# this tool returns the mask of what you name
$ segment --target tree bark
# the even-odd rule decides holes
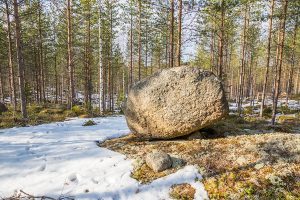
[[[288,105],[288,102],[290,94],[292,90],[292,79],[294,74],[295,62],[295,54],[296,42],[297,36],[298,20],[298,15],[295,22],[295,24],[293,38],[292,50],[291,67],[288,78],[287,86],[286,91],[286,105]]]
[[[87,2],[87,7],[88,7],[86,12],[86,32],[85,56],[85,105],[87,110],[90,115],[92,110],[91,105],[92,86],[91,79],[91,7],[89,2]]]
[[[16,40],[17,60],[18,71],[19,81],[19,88],[21,103],[21,110],[23,119],[26,119],[27,117],[26,101],[25,90],[24,70],[24,64],[22,48],[21,31],[21,24],[19,16],[19,8],[18,1],[16,0],[14,0],[13,5],[14,3],[14,7],[15,27],[15,34]]]
[[[37,56],[38,58],[36,47],[36,45],[34,45],[34,59],[35,69],[35,73],[36,89],[36,102],[39,103],[40,103],[40,75],[39,77],[40,73],[40,72],[38,64],[38,60]]]
[[[67,58],[69,82],[68,107],[70,109],[74,106],[75,102],[75,96],[74,77],[73,59],[72,34],[72,27],[71,8],[72,0],[66,0],[67,2],[67,50],[68,58]]]
[[[133,83],[133,20],[132,5],[132,0],[131,0],[130,5],[130,10],[131,8],[130,15],[130,81],[129,85],[130,87]]]
[[[215,43],[214,45],[215,39],[215,35],[214,28],[211,32],[211,39],[210,54],[211,57],[210,58],[211,72],[214,72],[214,67],[215,69],[214,65],[215,61],[214,53],[214,49]]]
[[[244,20],[243,35],[242,49],[242,53],[241,66],[239,72],[240,73],[239,78],[238,96],[238,112],[240,116],[242,110],[242,106],[244,86],[244,78],[245,68],[246,46],[246,42],[247,24],[247,18],[248,8],[248,4],[246,4],[244,16]]]
[[[176,66],[180,66],[181,64],[181,51],[182,35],[182,0],[179,0],[178,3],[179,3],[178,18],[178,32],[177,49],[176,57],[177,59]]]
[[[16,92],[14,75],[15,75],[13,64],[13,57],[12,48],[11,29],[11,25],[9,17],[9,7],[8,0],[5,1],[6,11],[7,27],[7,31],[8,49],[8,58],[9,74],[10,90],[10,94],[11,98],[10,99],[13,106],[14,111],[18,110],[17,109],[17,105]]]
[[[42,35],[41,12],[42,7],[41,4],[40,0],[38,2],[38,24],[39,42],[39,60],[40,78],[41,95],[42,101],[46,102],[45,101],[46,97],[45,96],[45,81],[44,72],[43,49],[43,39]]]
[[[99,41],[99,109],[100,115],[103,115],[105,110],[105,102],[104,85],[104,72],[103,68],[102,45],[102,2],[103,1],[99,0],[99,21],[99,33],[98,37]]]
[[[5,99],[4,94],[4,86],[2,74],[3,74],[1,66],[0,67],[0,102],[1,100],[4,104],[4,97]]]
[[[55,104],[59,103],[58,102],[58,91],[59,93],[58,89],[59,91],[58,86],[58,78],[57,63],[57,56],[55,53],[54,62],[55,62],[54,65],[55,81]]]
[[[280,34],[281,36],[279,41],[278,41],[280,46],[279,50],[279,54],[277,62],[276,62],[278,66],[277,68],[275,80],[275,85],[274,98],[272,115],[272,119],[271,122],[273,126],[275,123],[276,114],[277,108],[278,99],[280,92],[281,73],[282,69],[283,53],[284,44],[285,38],[285,30],[286,18],[287,12],[288,0],[284,0],[283,11],[281,18],[282,24],[281,22],[282,27],[280,27]]]
[[[142,24],[141,20],[142,16],[141,5],[142,7],[141,2],[141,0],[138,0],[138,11],[139,15],[138,22],[138,80],[141,80],[141,62],[142,56],[141,58],[142,54],[141,56],[142,47],[141,28],[141,22]]]
[[[145,75],[147,78],[148,72],[148,25],[146,21],[145,36],[145,43],[146,41],[145,46],[145,68],[146,70]]]
[[[170,0],[171,2],[171,20],[170,24],[171,22],[170,29],[171,29],[170,32],[170,66],[171,68],[174,67],[174,0]]]
[[[268,79],[269,71],[271,49],[272,33],[273,14],[274,8],[274,0],[271,0],[270,4],[270,8],[269,25],[268,39],[267,54],[267,59],[265,75],[264,80],[263,87],[262,98],[260,110],[260,117],[264,116],[263,115],[263,112],[265,100],[266,91]]]
[[[113,18],[112,1],[110,1],[110,35],[111,33],[110,40],[110,57],[109,57],[111,76],[110,93],[110,109],[113,113],[114,111],[114,74],[113,57]]]
[[[294,93],[297,95],[299,92],[299,85],[300,71],[300,67],[298,67],[298,68],[295,81],[295,86]]]
[[[218,75],[221,80],[223,77],[223,54],[224,38],[224,29],[225,13],[225,7],[224,2],[225,4],[224,0],[222,0],[221,3],[221,25],[220,30],[221,28],[220,32],[219,47],[219,52],[218,69]]]

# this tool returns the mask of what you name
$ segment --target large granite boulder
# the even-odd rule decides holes
[[[0,102],[0,114],[4,112],[8,111],[8,108],[5,106],[6,105]]]
[[[228,104],[226,100],[224,91],[220,80],[211,72],[202,70],[195,67],[182,66],[163,70],[149,77],[138,82],[131,87],[126,101],[124,105],[124,113],[129,127],[132,132],[146,138],[173,138],[186,135],[212,124],[218,121],[228,114]]]

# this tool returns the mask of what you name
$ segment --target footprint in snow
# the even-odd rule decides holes
[[[100,182],[94,178],[91,179],[91,180],[94,184],[98,184]]]
[[[39,167],[38,171],[44,171],[46,168],[46,164],[44,163],[43,165]]]
[[[74,183],[78,183],[78,178],[76,174],[77,173],[73,173],[69,175],[68,178],[69,181]]]

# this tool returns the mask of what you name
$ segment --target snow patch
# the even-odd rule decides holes
[[[0,139],[0,197],[7,197],[12,196],[15,190],[22,190],[35,196],[44,195],[56,198],[61,196],[76,197],[76,199],[101,199],[105,200],[112,199],[143,199],[147,200],[160,199],[169,199],[169,190],[172,184],[189,183],[196,189],[196,199],[207,199],[207,194],[201,182],[195,180],[201,180],[201,176],[198,172],[196,167],[192,166],[187,166],[173,174],[156,180],[147,185],[142,185],[130,176],[132,169],[132,161],[128,159],[123,155],[97,146],[95,141],[102,142],[107,139],[118,137],[128,134],[129,132],[125,119],[122,115],[117,117],[97,118],[92,119],[98,124],[94,126],[81,126],[87,119],[72,119],[69,121],[47,124],[37,126],[5,129],[1,130]]]

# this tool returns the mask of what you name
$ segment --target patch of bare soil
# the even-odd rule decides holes
[[[121,153],[136,161],[132,177],[144,183],[150,182],[158,178],[175,172],[186,164],[198,166],[200,172],[203,176],[203,182],[209,195],[210,199],[300,199],[300,134],[294,133],[281,133],[277,132],[273,133],[255,134],[250,134],[219,137],[211,139],[196,139],[188,140],[185,138],[174,140],[164,140],[144,141],[132,134],[125,137],[105,141],[101,146]],[[153,172],[145,163],[144,159],[146,154],[149,152],[161,150],[169,153],[176,165],[171,169],[158,173]]]

